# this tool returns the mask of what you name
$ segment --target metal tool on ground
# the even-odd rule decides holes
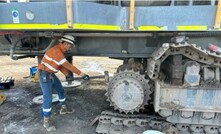
[[[43,95],[39,95],[39,96],[34,97],[32,101],[37,104],[42,104],[43,102]],[[57,102],[59,99],[57,94],[52,94],[52,102]]]
[[[82,82],[79,80],[75,80],[70,83],[67,81],[65,81],[61,82],[62,86],[66,88],[71,88],[80,86]]]
[[[6,96],[2,93],[0,93],[0,105],[6,100]]]
[[[5,78],[0,77],[0,89],[10,89],[11,86],[14,86],[14,77],[13,79],[10,75],[9,77]]]
[[[99,120],[100,116],[99,114],[96,118],[91,121],[90,126],[92,126]]]

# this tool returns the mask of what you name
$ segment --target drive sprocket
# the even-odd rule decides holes
[[[150,96],[151,92],[149,84],[149,79],[145,79],[144,74],[142,75],[138,72],[132,71],[134,70],[130,70],[124,69],[126,70],[118,70],[118,73],[114,75],[114,76],[110,82],[109,83],[107,88],[107,92],[106,96],[108,97],[108,101],[110,101],[110,104],[112,107],[113,105],[115,110],[119,110],[119,112],[128,113],[134,113],[135,111],[139,112],[140,109],[144,109],[144,105],[146,105],[148,104],[148,100],[150,100]]]

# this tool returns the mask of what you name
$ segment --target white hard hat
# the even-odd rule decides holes
[[[61,39],[61,40],[69,43],[73,45],[76,44],[75,38],[73,36],[69,35],[64,35]]]

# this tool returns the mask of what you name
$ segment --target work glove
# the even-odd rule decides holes
[[[70,82],[74,81],[74,79],[73,74],[72,76],[69,72],[66,76],[66,81]]]
[[[90,79],[89,75],[84,74],[86,75],[82,76],[82,79],[85,80],[89,80]]]

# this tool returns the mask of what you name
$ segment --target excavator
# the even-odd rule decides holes
[[[72,60],[71,56],[92,56],[107,57],[122,60],[123,64],[118,67],[115,74],[108,82],[105,95],[114,111],[105,111],[101,113],[96,131],[101,134],[122,133],[141,133],[148,129],[153,129],[168,133],[169,129],[172,133],[191,134],[195,133],[206,134],[221,134],[221,99],[220,101],[221,89],[220,75],[221,67],[221,34],[220,30],[221,14],[221,0],[187,0],[183,1],[179,0],[117,0],[43,0],[0,0],[0,55],[7,55],[14,60],[37,56],[40,60],[46,50],[51,47],[65,34],[69,34],[77,37],[78,48],[67,53],[67,59]]]

